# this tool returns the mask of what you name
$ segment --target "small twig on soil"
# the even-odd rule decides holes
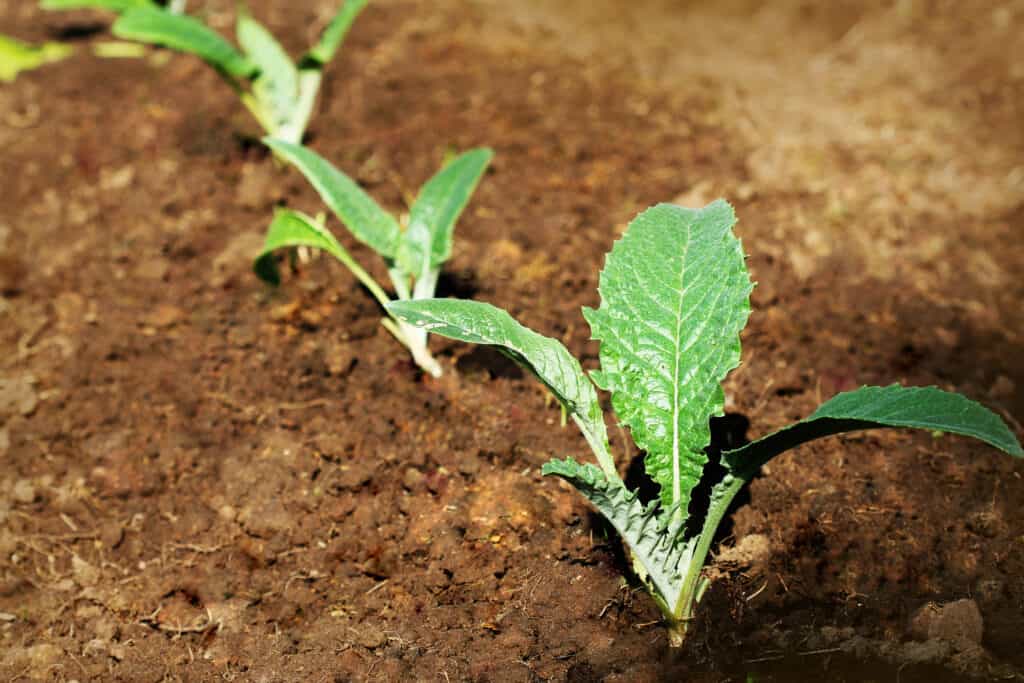
[[[764,583],[760,588],[750,595],[745,598],[745,602],[749,602],[757,597],[766,589],[769,582],[767,578]]]
[[[772,661],[776,661],[784,658],[784,654],[778,653],[780,654],[775,654],[763,656],[757,658],[744,660],[746,664],[758,663]]]
[[[277,404],[277,408],[281,410],[299,410],[324,405],[329,405],[335,401],[325,398],[319,398],[303,402],[287,403]]]
[[[385,579],[375,585],[371,588],[366,591],[364,595],[369,595],[375,592],[384,586],[389,582],[389,579]]]
[[[826,654],[841,652],[843,648],[837,647],[828,648],[813,650],[802,652],[796,653],[800,656],[806,656]]]

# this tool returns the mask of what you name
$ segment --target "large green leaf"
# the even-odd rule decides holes
[[[300,61],[301,68],[321,68],[331,60],[343,41],[352,24],[370,0],[342,0],[338,10],[316,44]]]
[[[334,212],[356,239],[371,247],[384,258],[391,259],[395,257],[401,236],[401,230],[396,220],[384,210],[349,177],[313,151],[303,146],[268,137],[262,141],[281,158],[293,164],[310,182],[330,209]]]
[[[588,499],[613,526],[628,544],[635,560],[640,563],[641,576],[653,584],[668,613],[675,607],[679,600],[684,579],[697,539],[684,540],[684,521],[673,518],[672,510],[665,510],[655,501],[645,506],[634,493],[625,488],[620,481],[609,481],[601,470],[589,464],[579,464],[570,458],[565,460],[551,460],[542,467],[542,474],[560,477],[568,481]]]
[[[253,90],[260,102],[270,106],[274,120],[275,129],[290,120],[298,98],[298,75],[296,67],[280,44],[267,29],[244,10],[239,10],[236,32],[239,43],[249,59],[259,67],[259,73],[253,83]]]
[[[748,479],[764,464],[777,455],[810,440],[849,431],[873,428],[916,428],[947,432],[977,438],[1015,457],[1024,457],[1024,453],[1018,440],[998,416],[983,406],[959,394],[944,391],[934,387],[902,387],[896,384],[885,387],[869,386],[838,394],[823,404],[809,417],[740,448],[723,454],[723,463],[737,476]]]
[[[120,16],[112,27],[112,32],[121,38],[162,45],[196,55],[230,76],[238,78],[251,78],[258,70],[258,66],[248,59],[215,31],[196,19],[185,15],[173,14],[154,7],[144,6],[130,9]]]
[[[65,10],[89,8],[98,9],[105,9],[120,12],[139,7],[151,7],[159,9],[158,5],[152,0],[41,0],[40,7],[47,10]]]
[[[455,224],[469,200],[493,155],[492,150],[481,148],[468,151],[455,158],[423,185],[410,211],[409,224],[398,253],[398,262],[408,272],[418,277],[425,277],[429,270],[439,267],[450,257],[452,248],[452,236]]]
[[[691,489],[698,483],[707,458],[702,451],[710,441],[709,416],[721,415],[725,398],[719,382],[740,362],[739,334],[749,315],[749,294],[752,289],[739,240],[731,232],[736,219],[730,205],[719,200],[698,211],[662,203],[638,215],[610,252],[600,278],[601,308],[584,310],[594,338],[600,340],[601,370],[592,374],[598,385],[612,393],[612,402],[619,419],[630,427],[634,441],[646,452],[645,464],[647,472],[660,486],[664,506],[676,506],[685,515]]]
[[[400,320],[433,333],[471,343],[493,346],[533,373],[559,400],[577,423],[598,458],[602,468],[609,476],[619,479],[609,453],[606,429],[595,389],[578,362],[559,341],[539,334],[520,324],[506,312],[484,302],[450,299],[423,299],[412,301],[393,301],[386,306],[389,312]]]

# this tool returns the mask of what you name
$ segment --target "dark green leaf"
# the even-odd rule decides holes
[[[1024,453],[1018,440],[998,416],[979,404],[959,394],[943,391],[935,387],[905,387],[891,385],[886,387],[868,386],[849,392],[840,393],[822,405],[808,418],[740,448],[723,454],[723,463],[738,476],[749,479],[764,464],[775,456],[807,441],[848,431],[887,427],[919,428],[974,437],[1015,457],[1024,457]]]
[[[731,232],[736,219],[730,205],[719,200],[698,211],[663,203],[640,214],[609,253],[600,280],[601,308],[584,310],[594,338],[600,340],[601,371],[592,373],[597,384],[612,393],[612,402],[619,419],[630,427],[634,441],[646,452],[645,464],[648,474],[660,485],[663,505],[686,511],[691,489],[699,482],[706,459],[703,450],[710,440],[709,416],[721,415],[725,398],[719,382],[740,362],[739,334],[749,315],[749,294],[752,289],[739,240]]]

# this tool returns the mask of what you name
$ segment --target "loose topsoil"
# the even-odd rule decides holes
[[[1024,465],[977,442],[927,433],[869,431],[807,445],[771,463],[734,514],[709,570],[716,577],[688,643],[669,650],[654,604],[629,576],[619,542],[579,495],[538,471],[549,457],[586,456],[585,442],[535,381],[494,353],[441,339],[431,341],[447,373],[438,381],[423,376],[379,324],[380,309],[339,263],[313,258],[270,290],[249,269],[275,202],[317,212],[322,205],[296,171],[276,166],[255,140],[259,132],[230,90],[198,59],[155,51],[141,59],[99,59],[89,48],[107,39],[107,14],[39,12],[29,0],[0,0],[0,31],[29,40],[70,39],[78,53],[0,89],[0,458],[0,674],[5,680],[240,681],[591,681],[946,680],[1024,677]],[[452,148],[490,145],[497,157],[461,222],[440,294],[490,301],[565,344],[591,368],[598,352],[578,309],[593,304],[603,256],[631,217],[658,200],[698,205],[721,195],[733,201],[756,287],[741,367],[728,380],[723,439],[752,438],[807,414],[836,391],[893,381],[958,390],[996,410],[1019,432],[1024,408],[1024,249],[1024,7],[1018,2],[690,2],[682,0],[374,0],[329,70],[307,141],[397,212]],[[307,45],[331,13],[333,0],[249,3],[293,53]],[[196,2],[212,25],[230,34],[234,2]],[[610,421],[614,448],[625,472],[638,452]],[[343,242],[380,277],[382,265],[333,223]]]

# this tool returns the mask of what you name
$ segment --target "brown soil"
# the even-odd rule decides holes
[[[9,680],[486,681],[956,680],[958,676],[1024,678],[1024,466],[974,441],[901,432],[871,432],[811,444],[770,464],[742,506],[711,570],[719,577],[702,605],[696,634],[680,652],[670,651],[653,602],[629,580],[618,544],[576,493],[537,472],[549,456],[585,455],[585,444],[533,380],[482,350],[433,339],[448,374],[438,382],[422,377],[380,325],[376,304],[337,263],[316,259],[274,292],[254,280],[249,265],[275,200],[318,211],[317,198],[297,174],[276,167],[253,141],[257,129],[215,74],[192,58],[102,61],[87,50],[104,36],[102,14],[40,14],[28,0],[0,0],[0,31],[33,40],[64,36],[79,45],[77,57],[28,74],[0,91],[0,291],[0,650],[0,676]],[[975,397],[1016,423],[1024,413],[1022,234],[1024,227],[1024,8],[1013,2],[802,3],[575,0],[378,0],[366,11],[328,78],[309,141],[393,209],[435,169],[448,146],[491,145],[497,160],[460,225],[441,293],[492,301],[594,364],[597,352],[578,309],[597,303],[596,281],[605,251],[635,212],[658,200],[697,204],[721,195],[734,201],[757,289],[741,367],[727,382],[728,410],[749,420],[751,438],[806,414],[834,392],[867,383],[937,384]],[[307,43],[333,2],[250,3],[292,50]],[[212,24],[229,30],[233,1],[205,2]],[[634,451],[611,427],[624,470]],[[356,256],[382,274],[371,254],[346,239]]]

